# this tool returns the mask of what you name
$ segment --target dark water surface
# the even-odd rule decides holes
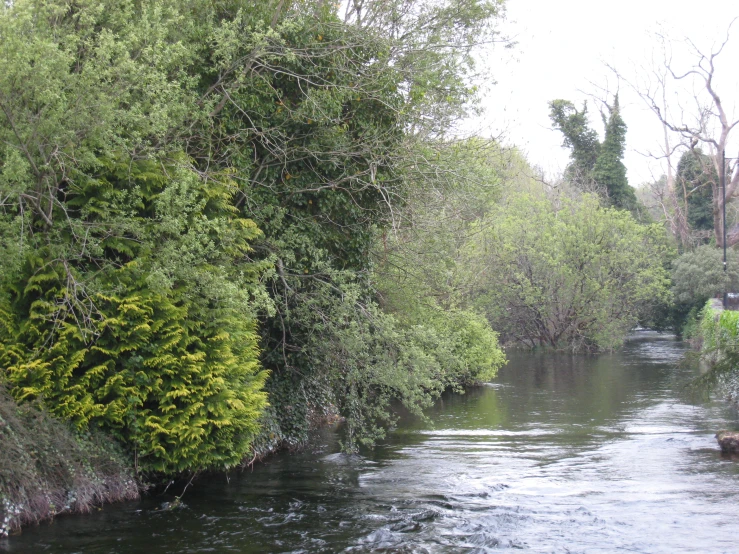
[[[114,553],[159,552],[492,552],[520,550],[532,552],[739,552],[739,462],[722,459],[713,436],[717,430],[739,425],[736,412],[721,401],[688,403],[679,391],[694,373],[675,367],[685,347],[670,336],[643,331],[634,335],[621,353],[596,357],[515,353],[494,384],[443,398],[431,413],[433,427],[414,421],[404,422],[382,447],[357,457],[337,454],[336,437],[328,431],[305,453],[277,456],[252,471],[202,480],[186,493],[183,508],[161,511],[162,497],[111,507],[90,516],[61,518],[0,543],[0,551]]]

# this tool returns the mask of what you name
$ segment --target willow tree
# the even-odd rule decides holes
[[[602,207],[595,196],[586,194],[577,199],[561,199],[556,205],[546,198],[529,195],[517,195],[494,211],[481,224],[474,252],[485,261],[484,280],[489,284],[480,290],[477,302],[486,309],[489,318],[505,340],[531,347],[543,346],[570,351],[593,351],[613,349],[622,343],[628,331],[636,325],[641,315],[669,300],[669,277],[662,264],[665,252],[664,232],[658,225],[645,226],[639,223],[627,211]]]

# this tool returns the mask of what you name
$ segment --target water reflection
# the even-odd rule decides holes
[[[526,549],[533,552],[736,552],[734,537],[739,529],[739,474],[736,463],[721,458],[713,438],[716,429],[736,425],[736,414],[721,401],[687,405],[676,392],[691,376],[690,370],[675,368],[684,346],[667,336],[641,332],[619,353],[596,357],[515,353],[494,384],[457,395],[446,395],[430,413],[432,425],[408,418],[383,446],[359,456],[338,455],[335,435],[324,432],[311,450],[296,455],[276,457],[249,473],[211,478],[187,493],[183,509],[160,511],[161,498],[110,508],[89,517],[60,519],[7,542],[1,547],[10,552],[488,552]]]

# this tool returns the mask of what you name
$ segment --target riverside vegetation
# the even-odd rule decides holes
[[[699,357],[701,363],[705,365],[705,370],[693,385],[699,391],[717,390],[733,403],[739,402],[739,311],[731,310],[724,310],[719,300],[712,299],[698,312],[688,328],[690,338],[700,350]]]
[[[505,42],[496,29],[505,7],[498,0],[382,0],[336,5],[322,1],[170,0],[19,0],[5,4],[0,14],[0,300],[0,438],[12,447],[0,450],[0,507],[8,529],[65,511],[84,511],[101,502],[135,496],[136,481],[230,469],[274,448],[303,445],[313,424],[338,416],[343,420],[343,448],[350,452],[383,438],[399,406],[421,417],[442,391],[490,380],[505,361],[501,342],[577,352],[616,349],[633,325],[669,319],[671,262],[677,252],[663,225],[647,221],[626,184],[622,158],[626,128],[615,101],[605,140],[580,182],[571,174],[557,187],[548,187],[517,149],[479,138],[453,138],[452,126],[476,110],[475,45]],[[565,117],[581,113],[559,100],[556,106],[567,141],[576,144]]]

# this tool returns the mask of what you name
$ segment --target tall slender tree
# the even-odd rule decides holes
[[[633,188],[629,186],[626,174],[626,168],[622,161],[624,154],[625,140],[627,127],[620,113],[619,98],[615,95],[613,106],[607,106],[610,113],[607,121],[604,115],[605,129],[605,136],[593,169],[593,177],[594,181],[604,187],[611,204],[615,207],[632,211],[636,209],[637,200]]]
[[[638,203],[633,188],[629,187],[623,159],[627,126],[621,116],[618,95],[616,95],[612,105],[605,103],[609,115],[602,114],[605,127],[604,142],[600,142],[596,131],[590,127],[587,116],[587,104],[584,104],[582,110],[577,110],[573,103],[560,99],[550,102],[550,118],[554,127],[564,135],[563,145],[571,150],[571,162],[567,169],[567,178],[582,190],[597,192],[606,199],[609,204],[617,208],[635,211]]]

